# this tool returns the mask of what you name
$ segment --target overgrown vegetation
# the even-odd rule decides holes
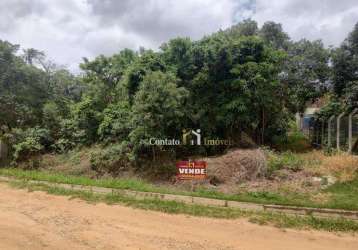
[[[111,145],[107,147],[100,151],[92,153],[90,160],[92,169],[99,173],[109,173],[115,175],[119,172],[125,170],[129,168],[129,164],[131,157],[131,152],[127,142],[123,142],[122,144]]]
[[[358,77],[357,73],[358,63],[358,24],[356,24],[353,30],[344,41],[339,48],[335,48],[331,53],[332,63],[332,79],[331,79],[333,87],[328,96],[326,104],[317,116],[315,120],[321,122],[323,121],[327,121],[330,116],[334,115],[338,115],[343,112],[351,113],[358,105]]]
[[[93,156],[93,168],[100,173],[107,171],[114,174],[128,166],[143,167],[143,162],[154,161],[161,157],[169,157],[173,160],[194,155],[210,155],[223,152],[227,146],[154,146],[143,143],[151,138],[181,139],[183,129],[201,129],[203,137],[230,139],[233,143],[232,147],[246,145],[242,135],[247,135],[257,144],[274,144],[273,138],[285,137],[294,113],[304,111],[306,102],[320,97],[327,91],[329,72],[330,50],[325,49],[321,41],[292,41],[279,24],[267,21],[260,29],[255,21],[246,20],[226,30],[217,32],[196,41],[185,38],[176,38],[162,44],[158,52],[144,49],[137,51],[125,49],[112,56],[99,56],[92,61],[85,59],[81,65],[82,75],[74,76],[67,71],[47,62],[43,52],[32,49],[19,53],[19,46],[5,41],[0,41],[0,116],[1,138],[12,146],[13,166],[26,159],[35,168],[31,161],[44,152],[65,152],[77,147],[101,144],[106,151]]]
[[[304,160],[297,155],[289,151],[284,152],[279,154],[275,154],[271,152],[269,154],[268,165],[269,173],[267,174],[271,174],[276,171],[285,168],[289,170],[296,171],[302,170],[304,165]]]
[[[0,175],[18,178],[24,180],[32,180],[47,181],[57,183],[73,184],[91,186],[95,186],[122,189],[126,189],[138,191],[177,194],[210,198],[268,204],[276,204],[309,207],[329,208],[353,210],[358,210],[358,200],[356,195],[358,184],[358,176],[354,177],[351,181],[346,181],[338,182],[331,186],[325,189],[308,193],[304,193],[287,190],[283,192],[273,191],[268,190],[264,191],[245,191],[229,194],[225,193],[205,187],[198,187],[195,191],[191,191],[167,185],[158,185],[152,184],[144,180],[131,178],[107,178],[93,179],[82,176],[65,175],[61,173],[50,172],[34,170],[28,171],[14,168],[12,169],[0,169]],[[290,168],[289,165],[284,165],[285,168]],[[290,164],[290,160],[286,163]],[[320,197],[318,200],[316,197]]]
[[[283,136],[275,137],[273,141],[273,146],[279,150],[282,151],[289,151],[297,153],[308,152],[306,151],[312,150],[312,146],[310,141],[309,140],[306,135],[305,135],[299,130],[297,126],[296,121],[292,121],[289,125],[289,129],[286,136]]]

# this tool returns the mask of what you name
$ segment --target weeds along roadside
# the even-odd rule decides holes
[[[335,219],[317,218],[309,216],[295,216],[278,213],[249,211],[244,211],[239,209],[214,207],[199,205],[189,205],[184,203],[173,201],[166,201],[155,199],[147,199],[141,200],[117,194],[110,194],[104,195],[83,191],[74,191],[56,187],[52,187],[44,184],[31,184],[24,180],[20,181],[13,181],[9,183],[12,187],[24,189],[31,191],[43,191],[49,194],[67,196],[84,200],[91,203],[103,202],[110,205],[118,204],[140,209],[157,211],[172,214],[183,214],[202,217],[229,219],[247,218],[250,222],[262,225],[270,225],[281,228],[306,229],[310,229],[334,232],[347,232],[354,233],[358,232],[358,223],[354,221],[339,218]]]
[[[257,203],[264,204],[290,205],[323,208],[328,208],[352,210],[358,210],[358,198],[356,194],[358,191],[358,178],[350,181],[335,184],[320,192],[319,194],[328,195],[329,200],[325,201],[311,201],[307,195],[296,193],[287,193],[283,194],[272,192],[249,192],[237,194],[226,194],[213,190],[202,189],[192,192],[185,191],[171,187],[161,186],[157,186],[140,179],[92,179],[81,176],[74,176],[57,173],[35,170],[29,171],[18,169],[13,169],[0,169],[0,175],[11,177],[24,180],[34,180],[68,184],[103,187],[119,189],[125,189],[137,191],[184,195],[209,198]]]

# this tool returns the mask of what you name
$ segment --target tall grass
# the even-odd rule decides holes
[[[302,158],[306,161],[305,168],[314,170],[321,175],[331,175],[337,178],[341,182],[349,181],[355,179],[358,173],[358,157],[341,152],[337,152],[336,154],[331,155],[327,155],[320,151],[313,151],[306,154],[301,154]]]

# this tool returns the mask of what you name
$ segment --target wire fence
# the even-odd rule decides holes
[[[308,133],[309,138],[313,145],[320,147],[325,147],[347,152],[354,154],[358,154],[358,109],[356,109],[352,112],[339,114],[341,115],[332,116],[326,120],[321,121],[311,118]]]

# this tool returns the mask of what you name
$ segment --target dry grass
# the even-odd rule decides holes
[[[349,181],[353,179],[356,175],[358,171],[358,157],[350,155],[346,153],[337,153],[333,155],[326,155],[321,151],[313,151],[309,153],[302,154],[302,157],[305,161],[305,168],[312,171],[318,175],[331,175],[339,179],[339,181]]]
[[[332,199],[332,195],[329,193],[317,193],[313,195],[310,198],[313,202],[318,203],[327,203]]]
[[[216,180],[220,183],[229,183],[236,184],[245,181],[252,181],[264,176],[267,170],[266,158],[264,152],[260,149],[236,149],[229,152],[221,156],[217,157],[204,158],[208,165],[208,176],[211,178]]]
[[[76,149],[63,154],[45,154],[41,156],[39,168],[73,175],[79,175],[92,176],[96,174],[91,169],[90,161],[90,157],[91,153],[98,149],[98,147],[84,147],[80,149]]]

